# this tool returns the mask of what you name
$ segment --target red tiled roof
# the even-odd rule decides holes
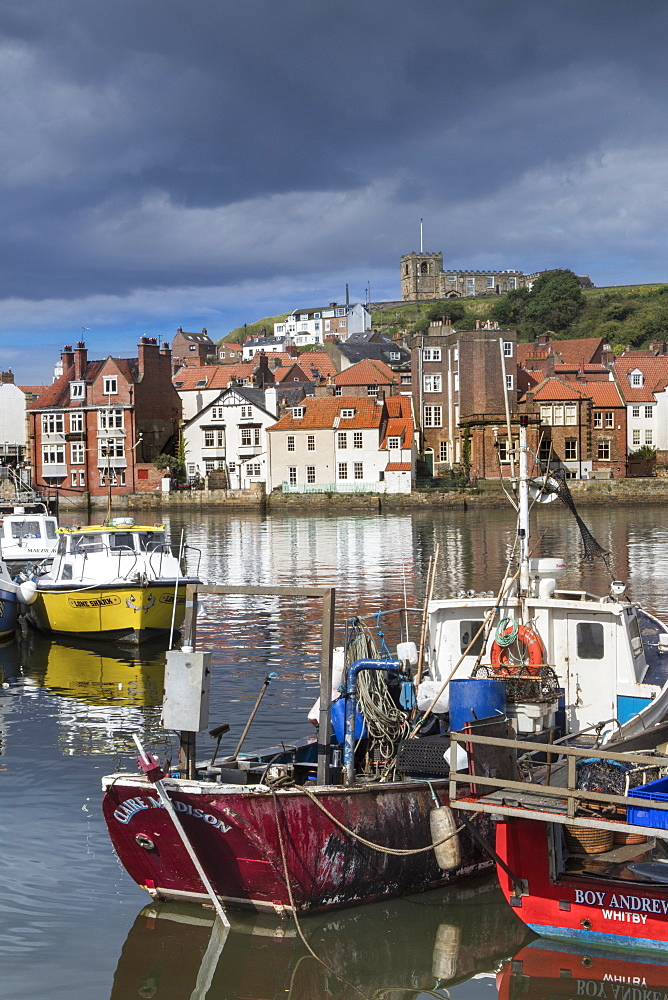
[[[532,397],[537,401],[544,401],[586,398],[589,394],[583,383],[579,383],[577,386],[572,383],[568,383],[558,378],[546,378],[535,390]]]
[[[385,470],[386,472],[391,471],[411,471],[411,462],[390,462],[386,465]]]
[[[622,407],[624,403],[616,383],[609,381],[605,382],[595,381],[589,381],[583,384],[583,388],[592,400],[594,406],[601,407]]]
[[[387,440],[391,437],[397,437],[402,439],[401,444],[402,448],[410,448],[412,445],[412,422],[404,418],[397,418],[395,417],[388,420],[385,430],[385,436],[381,446],[382,450],[388,447]]]
[[[384,362],[368,359],[364,359],[336,375],[333,380],[336,385],[350,385],[359,386],[372,384],[387,385],[398,383],[398,376]]]
[[[668,383],[668,356],[649,357],[636,354],[626,355],[615,359],[614,368],[621,390],[626,401],[631,403],[654,402],[654,392],[663,391]],[[639,387],[631,386],[628,377],[630,373],[637,370],[643,373],[644,385]]]
[[[200,389],[222,389],[227,388],[228,384],[237,380],[251,377],[256,366],[256,361],[226,365],[189,366],[180,368],[172,380],[174,384],[181,383],[177,386],[178,392]],[[207,383],[203,386],[197,384],[203,381]]]
[[[336,367],[329,356],[325,351],[305,351],[293,360],[297,362],[308,375],[311,379],[316,369],[320,376],[325,378],[336,375],[337,371]]]
[[[412,418],[412,404],[410,396],[400,395],[398,396],[386,396],[385,401],[386,408],[389,416],[394,417]]]
[[[529,358],[546,359],[550,353],[561,358],[561,363],[571,366],[578,365],[582,362],[586,364],[592,363],[595,356],[602,349],[603,338],[583,338],[566,340],[550,341],[548,345],[538,345],[534,343],[517,343],[517,361],[521,366],[525,366]]]
[[[307,397],[298,405],[305,410],[303,418],[294,417],[291,409],[268,430],[293,430],[333,428],[336,418],[339,417],[338,429],[346,430],[370,428],[379,426],[384,415],[384,407],[373,399],[350,397]],[[343,409],[354,410],[354,417],[340,417]]]
[[[28,394],[38,396],[42,394],[48,387],[43,385],[22,385],[17,387],[25,394]]]

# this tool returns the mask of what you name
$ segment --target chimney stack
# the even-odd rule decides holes
[[[61,360],[64,374],[70,368],[74,366],[74,353],[71,345],[65,345],[61,354]]]
[[[76,380],[82,378],[87,362],[87,350],[84,342],[78,342],[74,354],[74,376]]]
[[[151,371],[155,371],[155,366],[160,353],[156,338],[151,338],[143,335],[140,339],[138,347],[138,357],[139,375],[142,377]]]

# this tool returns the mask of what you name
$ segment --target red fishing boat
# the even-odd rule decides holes
[[[668,826],[668,781],[665,777],[627,788],[630,774],[638,777],[643,771],[668,773],[668,758],[665,754],[583,749],[568,747],[559,749],[568,759],[568,767],[548,787],[497,778],[478,780],[475,793],[455,802],[457,809],[490,814],[496,821],[496,858],[500,887],[517,915],[531,930],[547,938],[572,939],[585,946],[628,948],[668,952],[668,851],[664,837]],[[598,777],[594,783],[577,772],[577,759]],[[609,790],[621,776],[622,795]],[[454,737],[475,742],[478,736]],[[464,779],[453,775],[454,785]],[[659,739],[666,740],[665,725]],[[531,745],[515,743],[521,750]]]

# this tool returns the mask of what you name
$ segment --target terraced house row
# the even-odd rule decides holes
[[[285,492],[410,492],[419,476],[437,476],[465,467],[473,478],[498,479],[514,474],[519,413],[529,413],[531,447],[538,467],[572,478],[615,478],[652,473],[653,459],[668,462],[668,357],[665,344],[656,341],[646,351],[628,351],[616,358],[600,338],[552,341],[546,333],[532,344],[518,343],[515,333],[482,323],[477,330],[459,330],[444,322],[403,344],[369,330],[323,346],[323,350],[260,353],[244,362],[242,345],[233,345],[231,362],[210,352],[207,334],[176,333],[177,361],[168,343],[142,336],[136,358],[89,360],[85,343],[63,349],[54,383],[45,387],[17,387],[10,372],[0,376],[0,461],[21,466],[21,475],[37,485],[71,495],[139,492],[160,489],[163,475],[155,463],[159,455],[185,449],[187,481],[212,488],[281,490]],[[27,418],[17,420],[17,399]]]

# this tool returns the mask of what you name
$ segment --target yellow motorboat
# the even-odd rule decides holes
[[[179,558],[172,553],[163,525],[140,526],[131,518],[115,518],[102,525],[60,529],[57,552],[50,570],[36,579],[37,596],[28,613],[29,622],[45,632],[136,644],[159,636],[172,634],[182,626],[185,612],[186,584],[200,582],[196,576],[187,576],[182,571]]]

